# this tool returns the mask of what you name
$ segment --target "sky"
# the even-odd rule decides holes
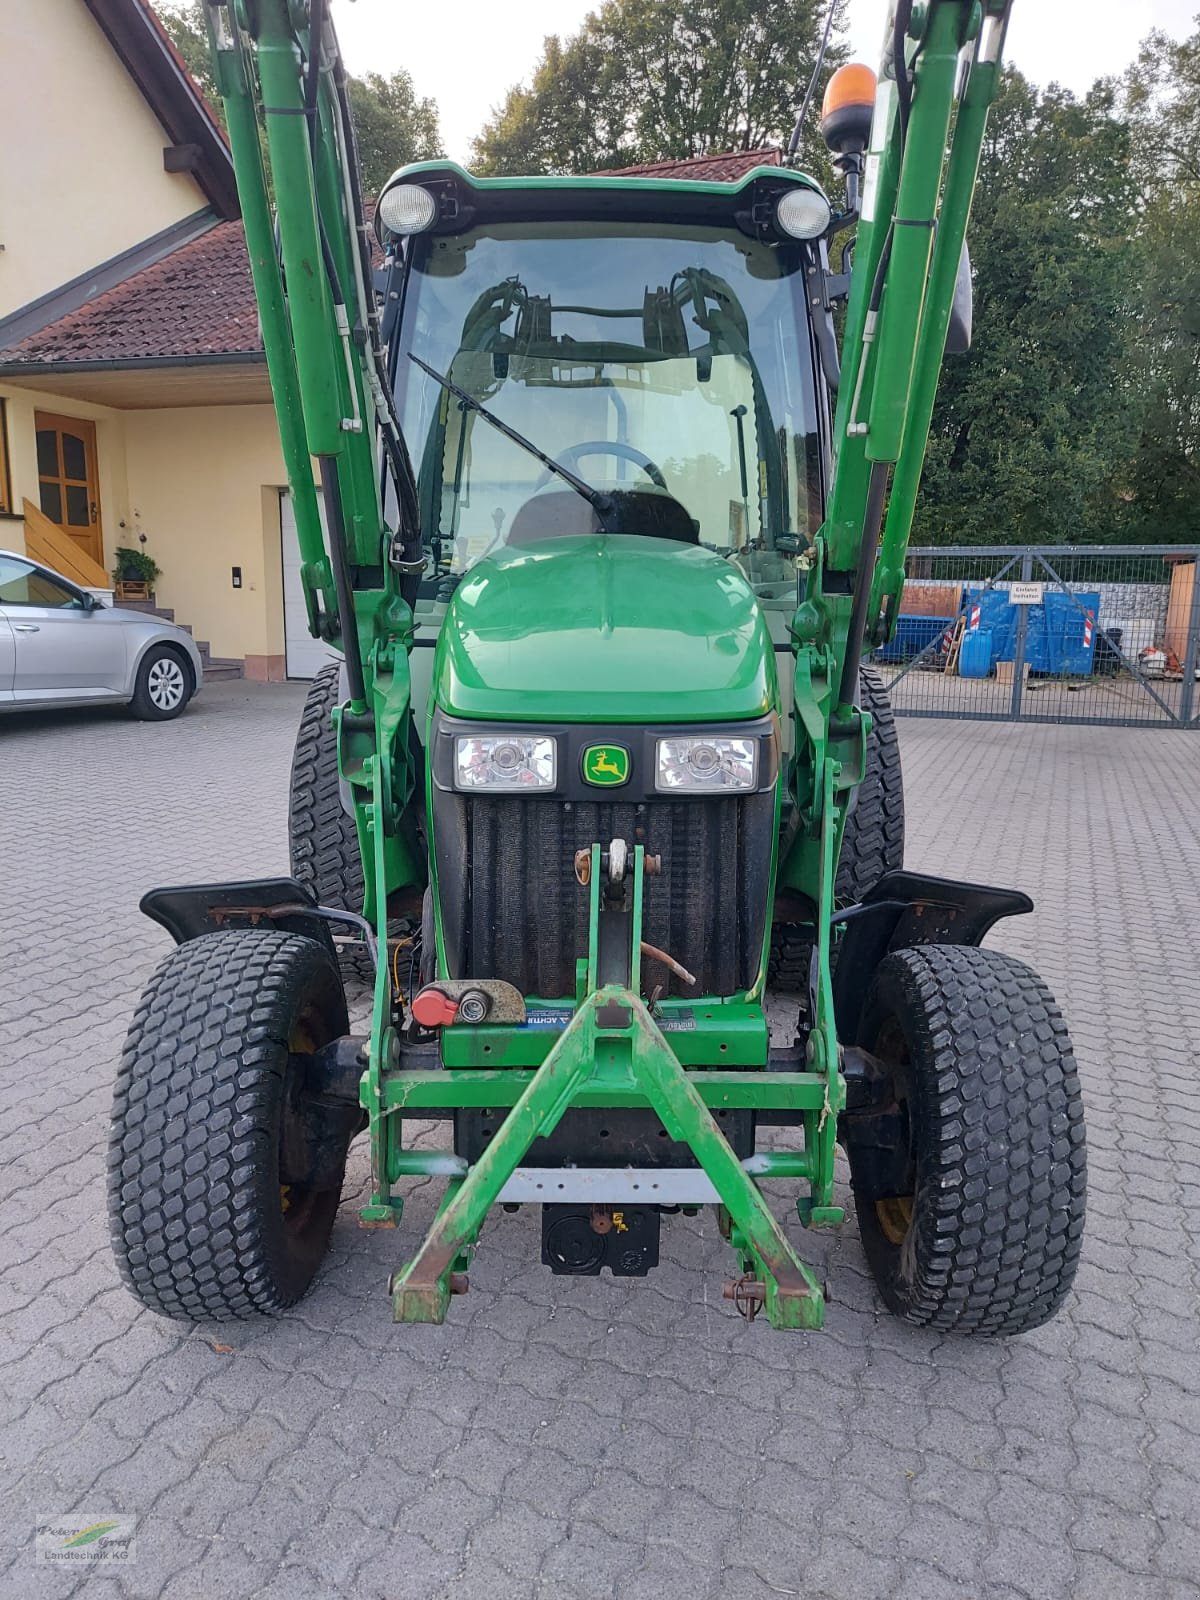
[[[419,93],[436,99],[448,154],[459,161],[467,160],[472,138],[512,85],[529,77],[547,33],[570,34],[599,0],[517,0],[516,5],[489,0],[443,0],[434,4],[401,4],[396,0],[334,0],[333,12],[349,70],[357,74],[373,70],[387,74],[402,66],[409,69]],[[1189,32],[1200,7],[1200,0],[1016,0],[1005,56],[1040,85],[1055,80],[1080,93],[1098,76],[1119,72],[1133,60],[1140,39],[1155,26],[1178,38]],[[873,65],[879,57],[888,0],[849,0],[847,38],[855,55]]]

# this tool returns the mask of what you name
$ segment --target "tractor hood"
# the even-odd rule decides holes
[[[773,646],[752,589],[732,563],[703,548],[669,540],[627,535],[576,537],[540,541],[532,548],[505,548],[481,560],[458,585],[441,630],[434,683],[436,704],[449,715],[510,721],[606,722],[723,721],[760,717],[778,704]]]

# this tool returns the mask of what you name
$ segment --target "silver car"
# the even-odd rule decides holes
[[[20,555],[0,549],[0,713],[24,709],[126,702],[135,717],[162,721],[179,715],[202,684],[202,662],[189,634],[149,614],[108,606],[56,573]]]

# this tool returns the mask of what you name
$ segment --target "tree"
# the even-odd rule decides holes
[[[179,52],[190,75],[224,126],[224,115],[213,74],[202,0],[153,0],[154,8],[165,30]]]
[[[752,150],[787,140],[813,69],[826,11],[824,0],[606,0],[566,42],[549,36],[529,84],[513,87],[474,141],[473,167],[484,174],[578,172],[735,150]],[[845,56],[836,44],[826,57],[826,76]]]
[[[969,233],[975,282],[975,340],[970,354],[946,359],[939,390],[914,532],[920,543],[1049,543],[1103,541],[1119,537],[1125,498],[1124,470],[1145,404],[1128,362],[1137,259],[1130,232],[1136,208],[1128,129],[1117,112],[1113,85],[1098,84],[1082,102],[1055,86],[1041,94],[1017,73],[1011,72],[992,111]]]
[[[433,99],[417,96],[410,73],[401,69],[386,77],[377,73],[348,79],[364,192],[376,195],[395,170],[409,162],[435,158],[443,153],[436,105]]]
[[[1135,310],[1136,337],[1131,340],[1131,362],[1144,405],[1126,469],[1125,538],[1147,542],[1196,542],[1200,537],[1200,121],[1200,30],[1177,44],[1161,33],[1151,33],[1121,85],[1120,105],[1130,127],[1138,204],[1135,215],[1140,287]]]
[[[410,161],[434,158],[442,153],[437,107],[432,99],[418,96],[410,75],[402,69],[387,76],[371,72],[361,78],[349,77],[350,100],[357,139],[364,192],[374,195],[396,169]],[[202,0],[154,0],[159,17],[197,85],[224,125],[223,113],[213,77]]]

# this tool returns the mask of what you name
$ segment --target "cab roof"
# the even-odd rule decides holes
[[[457,232],[487,221],[540,220],[647,220],[697,223],[734,221],[744,228],[755,208],[790,187],[806,187],[823,194],[822,186],[808,174],[760,161],[732,179],[675,177],[631,171],[579,176],[479,177],[452,162],[437,160],[410,164],[396,172],[384,188],[401,183],[417,184],[436,194],[442,212],[434,232]]]

